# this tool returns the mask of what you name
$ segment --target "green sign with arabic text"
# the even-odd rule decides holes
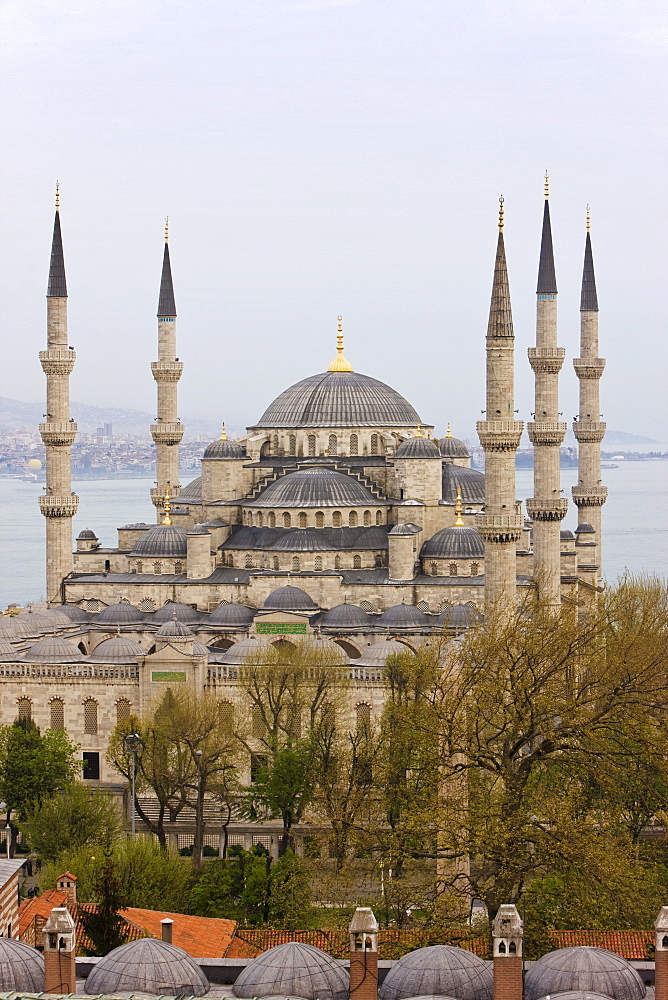
[[[161,682],[182,683],[186,682],[186,671],[152,671],[151,676],[152,682]]]
[[[256,624],[256,632],[259,634],[306,634],[307,630],[307,623],[288,623],[266,622]]]

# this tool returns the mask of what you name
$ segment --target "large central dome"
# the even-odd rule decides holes
[[[348,427],[412,427],[421,424],[419,415],[403,396],[387,385],[368,376],[350,371],[329,371],[308,377],[287,389],[272,402],[255,426],[259,428]]]

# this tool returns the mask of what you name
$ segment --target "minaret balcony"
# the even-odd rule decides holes
[[[526,501],[527,512],[530,518],[535,521],[550,522],[561,521],[566,515],[568,511],[568,498],[562,497],[549,499],[533,498],[528,498]]]
[[[566,422],[552,421],[544,422],[529,422],[527,425],[527,430],[530,441],[533,445],[542,446],[560,446],[564,439],[567,427]]]
[[[607,426],[605,422],[583,421],[574,421],[572,426],[574,435],[576,439],[579,443],[600,443],[604,438]]]
[[[157,424],[151,425],[151,432],[153,439],[156,444],[168,445],[172,446],[180,443],[184,433],[184,429],[183,425],[177,422],[162,422]]]
[[[535,373],[545,373],[558,374],[562,368],[566,353],[565,348],[560,348],[530,347],[527,352],[530,365]]]
[[[154,488],[150,488],[150,494],[151,500],[155,507],[164,510],[165,493],[164,489]],[[170,484],[170,500],[174,500],[178,497],[180,490],[180,486],[177,484]]]
[[[151,371],[156,382],[162,382],[173,383],[178,382],[182,375],[184,364],[179,361],[158,361],[151,363]]]
[[[524,515],[510,514],[488,514],[482,513],[476,515],[475,525],[485,542],[495,543],[519,542],[524,528]]]
[[[598,485],[594,486],[588,486],[578,485],[571,488],[573,501],[578,508],[589,507],[598,507],[603,505],[606,501],[608,493],[607,487]]]
[[[76,352],[67,348],[53,348],[51,349],[39,352],[40,363],[46,376],[51,375],[69,376],[73,369],[76,359]]]
[[[45,495],[38,497],[38,501],[41,512],[44,516],[48,517],[71,518],[77,513],[79,498],[75,493],[68,496]]]
[[[524,426],[522,421],[487,420],[477,422],[477,430],[481,445],[485,451],[494,452],[509,452],[517,450]]]
[[[606,363],[605,359],[599,358],[574,358],[573,363],[576,374],[579,379],[600,379],[603,373]]]
[[[77,424],[72,421],[65,420],[63,421],[53,421],[39,424],[39,429],[42,440],[45,446],[61,447],[72,446],[77,433]]]

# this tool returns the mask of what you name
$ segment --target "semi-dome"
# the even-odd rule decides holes
[[[384,612],[377,618],[376,625],[381,628],[386,628],[391,630],[398,629],[414,629],[416,628],[423,629],[430,626],[432,622],[423,611],[412,605],[400,604],[390,608]]]
[[[44,959],[42,954],[36,949],[17,939],[8,937],[0,937],[0,991],[4,992],[31,993],[42,993],[44,989]]]
[[[355,666],[374,667],[382,667],[386,665],[386,661],[389,656],[400,654],[413,654],[413,650],[404,644],[395,640],[384,640],[362,650],[361,658],[354,659]]]
[[[289,942],[269,949],[252,960],[240,974],[231,989],[238,998],[261,998],[276,995],[284,997],[301,997],[307,1000],[347,1000],[349,992],[348,974],[334,958],[316,947],[300,942]]]
[[[162,623],[176,619],[187,624],[194,623],[199,623],[202,617],[201,613],[189,605],[176,602],[167,602],[164,606],[155,612],[152,617],[153,623]]]
[[[118,635],[102,641],[91,653],[88,658],[96,662],[120,664],[136,664],[137,656],[144,656],[144,650],[139,643],[125,636]]]
[[[207,460],[242,459],[246,457],[243,448],[237,443],[229,440],[225,437],[210,443],[204,451],[203,459]]]
[[[368,628],[372,625],[372,620],[366,612],[360,607],[354,604],[342,603],[326,611],[320,618],[318,624],[324,628],[337,628],[345,629]]]
[[[466,445],[460,440],[452,436],[449,425],[448,426],[448,434],[439,440],[439,449],[440,453],[444,458],[455,459],[468,459],[470,456]]]
[[[429,459],[440,458],[440,454],[439,449],[435,442],[426,437],[420,436],[415,436],[405,440],[400,444],[395,453],[395,457],[401,459],[416,458]]]
[[[543,956],[530,967],[525,978],[525,1000],[537,1000],[548,995],[574,990],[583,990],[598,993],[614,1000],[642,1000],[646,993],[645,987],[639,974],[627,961],[615,953],[595,947],[580,946],[556,950]]]
[[[23,654],[23,659],[29,662],[42,663],[70,663],[83,661],[85,657],[72,641],[58,636],[49,636],[34,643]]]
[[[212,612],[207,620],[207,624],[219,626],[243,628],[250,624],[254,617],[255,611],[249,607],[236,603],[228,603],[221,605]]]
[[[478,530],[472,526],[452,526],[441,530],[425,542],[420,553],[422,557],[449,559],[472,558],[482,558],[484,554],[484,543]]]
[[[140,536],[136,542],[130,554],[136,556],[183,558],[187,556],[187,535],[184,529],[174,525],[159,524],[154,526]]]
[[[442,498],[446,501],[455,502],[459,493],[464,504],[479,504],[484,503],[485,497],[484,474],[477,470],[447,463],[443,463],[442,476]]]
[[[293,507],[301,508],[361,506],[365,507],[377,505],[383,502],[357,479],[342,472],[315,466],[287,473],[268,485],[259,496],[245,502],[248,507],[278,508]]]
[[[136,607],[125,600],[123,600],[118,603],[110,606],[106,608],[95,617],[96,623],[106,625],[121,625],[138,624],[145,621],[145,615]]]
[[[286,389],[270,405],[255,426],[259,428],[358,427],[405,427],[418,426],[421,422],[419,415],[403,396],[389,386],[368,376],[354,372],[327,372],[311,376]]]
[[[196,962],[182,949],[157,939],[145,938],[121,946],[111,951],[97,963],[85,981],[85,990],[87,994],[105,995],[134,992],[173,996],[181,995],[192,996],[203,996],[209,991],[209,984]]]
[[[179,503],[183,501],[189,502],[196,502],[201,500],[202,477],[199,476],[181,488],[176,499]]]
[[[438,626],[445,628],[467,628],[477,624],[481,621],[483,617],[474,607],[469,604],[462,604],[461,603],[444,608],[439,615],[437,619]]]
[[[300,588],[292,586],[284,586],[273,591],[266,599],[263,605],[263,610],[297,610],[312,611],[317,610],[317,606],[306,592]]]
[[[271,546],[271,551],[287,551],[291,552],[300,551],[310,552],[315,551],[330,551],[335,547],[328,543],[322,533],[315,528],[297,529],[284,532]]]
[[[403,1000],[407,997],[444,995],[455,997],[459,1000],[492,1000],[493,990],[493,980],[492,971],[488,964],[471,952],[464,949],[445,945],[437,945],[416,950],[403,956],[388,973],[379,992],[380,1000]]]

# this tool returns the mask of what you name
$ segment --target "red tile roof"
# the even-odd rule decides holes
[[[19,937],[22,937],[33,920],[38,914],[46,920],[54,907],[65,905],[68,898],[67,892],[53,889],[47,891],[38,897],[23,900],[19,906]]]
[[[654,954],[654,932],[638,930],[563,930],[551,932],[550,936],[555,948],[562,948],[578,946],[590,946],[602,948],[614,952],[628,960],[653,960]]]
[[[226,958],[252,958],[274,946],[293,941],[301,941],[317,947],[337,958],[347,958],[349,953],[349,933],[345,928],[326,930],[308,930],[238,929],[225,955]],[[481,956],[486,955],[489,946],[483,937],[462,940],[419,930],[381,929],[378,937],[379,955],[380,959],[395,959],[412,950],[436,943],[447,943],[456,944]]]

